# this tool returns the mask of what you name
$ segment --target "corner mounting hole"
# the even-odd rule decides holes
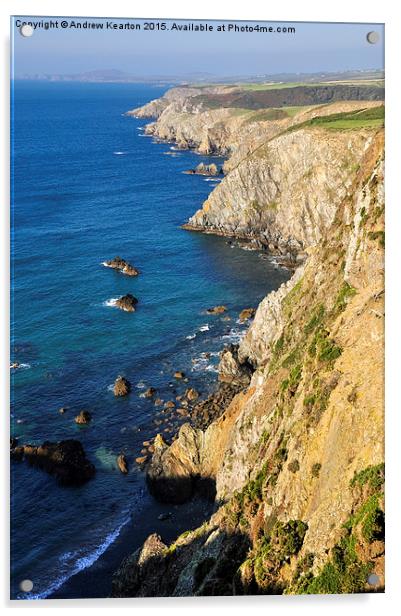
[[[20,34],[24,37],[30,37],[33,35],[34,29],[31,24],[23,24],[20,28]]]
[[[372,586],[378,586],[380,581],[379,576],[373,573],[374,574],[370,574],[367,579],[368,584]]]
[[[369,31],[366,37],[368,43],[372,44],[376,44],[379,40],[379,33],[376,31],[371,31],[370,33]]]
[[[28,593],[28,592],[32,591],[34,585],[32,581],[29,579],[24,579],[26,580],[22,580],[19,585],[21,591]]]

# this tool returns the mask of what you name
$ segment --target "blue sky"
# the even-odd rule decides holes
[[[46,30],[37,28],[31,38],[23,38],[13,22],[12,25],[13,36],[14,75],[45,73],[69,74],[99,69],[118,69],[137,76],[168,75],[183,75],[196,72],[209,73],[218,76],[268,74],[284,72],[311,72],[379,68],[384,68],[383,49],[384,26],[375,24],[343,24],[280,22],[259,22],[260,25],[283,26],[295,26],[296,34],[254,32],[250,33],[216,32],[217,25],[231,22],[213,21],[165,20],[169,29],[174,21],[181,24],[190,23],[207,23],[214,26],[214,32],[191,32],[119,30],[50,29]],[[372,30],[379,31],[381,41],[375,45],[367,43],[366,33]],[[27,21],[58,20],[59,24],[63,18],[23,17]],[[255,25],[256,22],[235,22],[239,25]],[[129,20],[112,19],[116,23],[125,23]],[[99,18],[88,18],[88,21],[101,22]],[[134,21],[143,24],[146,20],[142,18]],[[86,18],[76,18],[76,21],[84,22]]]

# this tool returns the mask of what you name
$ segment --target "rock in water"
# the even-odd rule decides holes
[[[178,379],[178,380],[186,378],[185,377],[185,373],[182,371],[176,371],[174,374],[174,378]]]
[[[117,256],[113,259],[105,262],[104,265],[113,269],[115,269],[126,275],[132,276],[136,276],[139,274],[139,270],[134,267],[128,262],[120,257]]]
[[[65,486],[80,485],[84,483],[93,477],[95,473],[95,467],[87,458],[81,443],[76,440],[64,440],[66,441],[54,442],[46,441],[40,446],[28,444],[12,447],[10,451],[12,459],[19,460],[25,459],[30,465],[41,469],[54,476],[60,484]]]
[[[118,397],[119,396],[124,396],[130,393],[131,389],[131,384],[126,378],[122,376],[118,376],[115,381],[113,389],[114,395]]]
[[[253,318],[256,312],[256,309],[254,308],[248,308],[244,309],[240,312],[239,317],[240,321],[244,321]]]
[[[192,401],[196,400],[199,396],[199,392],[193,388],[188,388],[185,393],[186,398],[190,401]]]
[[[116,300],[115,305],[121,309],[122,310],[129,312],[135,312],[137,303],[138,303],[138,299],[133,296],[133,295],[129,293],[125,295]]]
[[[211,308],[209,308],[205,311],[209,314],[219,314],[223,313],[227,311],[227,307],[223,305],[219,305]]]
[[[195,168],[184,172],[188,174],[193,174],[211,176],[215,176],[223,173],[222,169],[217,167],[215,163],[207,164],[203,163],[198,164]]]
[[[128,472],[128,462],[126,457],[124,454],[120,454],[117,458],[117,464],[119,469],[123,474],[127,474]]]
[[[146,398],[151,398],[156,394],[156,390],[154,387],[150,387],[144,392],[143,396]]]
[[[79,414],[79,415],[75,417],[75,422],[78,424],[89,424],[92,418],[92,416],[90,412],[85,410],[82,410]]]

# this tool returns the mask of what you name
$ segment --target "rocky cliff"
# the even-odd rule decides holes
[[[230,232],[243,235],[243,204],[257,198],[264,207],[255,224],[263,218],[281,236],[308,255],[289,282],[263,300],[240,347],[223,354],[221,372],[226,368],[240,389],[217,418],[203,430],[186,424],[171,447],[163,444],[157,455],[157,469],[180,490],[182,480],[213,483],[216,512],[198,529],[183,534],[168,547],[157,535],[151,535],[141,549],[123,562],[113,578],[113,596],[196,595],[298,593],[340,593],[378,591],[384,588],[384,442],[383,406],[384,258],[383,130],[370,128],[336,131],[308,127],[278,135],[263,146],[263,156],[248,155],[210,197],[199,216],[222,221],[225,231],[235,218],[238,222]],[[238,191],[234,197],[228,188]]]

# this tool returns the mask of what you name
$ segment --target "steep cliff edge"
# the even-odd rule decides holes
[[[251,380],[205,431],[183,426],[176,442],[162,453],[167,459],[190,460],[189,475],[215,482],[216,511],[202,527],[184,534],[167,547],[158,536],[150,536],[140,551],[125,560],[113,578],[113,596],[173,596],[261,593],[333,593],[381,590],[384,584],[383,425],[384,218],[383,169],[383,134],[382,130],[327,131],[321,136],[322,127],[307,127],[278,136],[267,143],[260,163],[256,153],[247,156],[214,192],[201,216],[220,215],[228,226],[235,217],[238,222],[233,232],[242,234],[241,220],[243,186],[253,187],[256,199],[269,214],[268,222],[286,242],[296,242],[295,248],[306,250],[307,260],[288,283],[262,300],[249,331],[241,343],[235,361],[253,368]],[[228,189],[228,180],[232,190],[239,189],[235,198]],[[278,203],[270,212],[265,204]],[[225,219],[224,208],[232,210]]]
[[[299,104],[297,88],[285,88],[286,105],[281,107],[254,108],[258,100],[259,92],[243,92],[234,88],[218,86],[212,88],[176,88],[169,91],[163,97],[129,113],[138,117],[156,117],[156,121],[146,125],[145,132],[158,138],[175,142],[180,148],[194,148],[204,154],[220,154],[228,157],[224,165],[225,176],[212,192],[201,208],[183,225],[185,229],[249,239],[295,262],[303,258],[305,249],[319,241],[323,232],[332,222],[336,209],[349,188],[366,150],[383,121],[382,90],[377,88],[372,91],[357,89],[354,100],[342,100],[343,91],[334,89],[326,102],[327,88],[306,88],[309,104]],[[262,96],[273,102],[283,94],[281,90],[265,91]],[[366,97],[374,95],[375,100],[359,100],[365,92]],[[240,101],[246,102],[250,107],[240,107]],[[292,96],[296,106],[290,106]],[[349,127],[359,130],[343,130]]]

